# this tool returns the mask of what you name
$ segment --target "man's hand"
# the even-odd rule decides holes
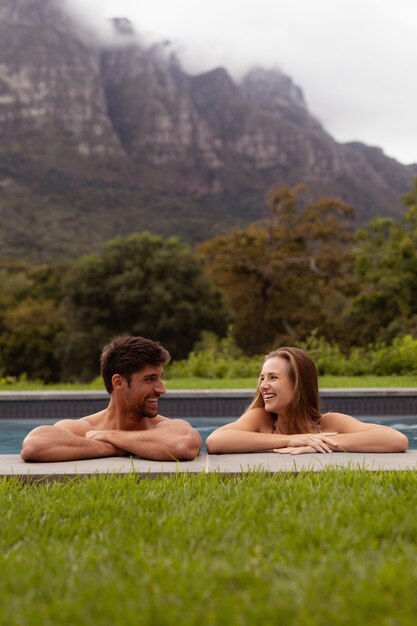
[[[102,441],[108,441],[107,437],[109,437],[111,431],[105,430],[90,430],[85,433],[85,437],[88,439],[92,439]]]

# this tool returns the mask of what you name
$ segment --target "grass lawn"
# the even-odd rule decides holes
[[[209,475],[163,477],[138,480],[135,476],[119,477],[102,476],[56,483],[24,485],[17,479],[0,480],[1,525],[0,530],[0,623],[10,626],[53,626],[208,625],[371,626],[415,625],[417,612],[417,472],[368,472],[332,469],[321,473],[277,474],[253,473],[236,477]]]
[[[319,382],[321,388],[353,388],[357,387],[361,388],[378,387],[417,387],[417,376],[370,376],[321,376]],[[255,389],[257,381],[253,378],[229,379],[195,379],[168,379],[166,382],[168,389]]]
[[[320,388],[351,388],[358,387],[362,388],[375,387],[417,387],[417,376],[324,376],[320,377]],[[236,379],[226,378],[219,379],[195,378],[167,378],[166,383],[167,389],[254,389],[256,385],[256,378],[240,378]],[[46,385],[39,381],[29,381],[25,380],[11,383],[0,382],[0,391],[58,390],[76,391],[81,390],[104,390],[103,381],[99,378],[92,382],[84,384],[80,383],[59,383]]]

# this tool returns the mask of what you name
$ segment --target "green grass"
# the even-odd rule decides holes
[[[417,376],[369,376],[320,376],[320,388],[387,387],[417,387]],[[256,385],[256,378],[224,378],[220,379],[198,378],[167,378],[166,383],[167,389],[254,389]],[[46,385],[39,381],[29,381],[25,380],[13,382],[0,381],[0,391],[56,390],[78,391],[83,390],[104,390],[103,382],[98,378],[90,383],[59,383]]]
[[[370,376],[321,376],[319,382],[321,388],[351,388],[358,387],[362,388],[373,387],[417,387],[417,376]],[[253,378],[227,379],[214,379],[190,378],[188,379],[169,379],[166,381],[168,389],[255,389],[257,381]]]
[[[104,391],[104,385],[102,380],[98,379],[89,383],[54,383],[46,384],[39,380],[35,381],[26,380],[26,379],[19,381],[8,382],[0,380],[0,391],[41,391],[56,390],[69,391],[92,390],[97,390]]]
[[[370,388],[374,387],[378,388],[387,387],[417,387],[417,375],[403,376],[375,376],[371,375],[357,376],[333,376],[327,375],[325,376],[321,376],[319,382],[321,388],[352,388],[356,387],[361,388]]]
[[[58,483],[26,485],[14,479],[0,481],[1,528],[0,533],[0,623],[10,626],[67,626],[191,625],[200,626],[261,625],[316,626],[361,625],[373,626],[414,625],[417,612],[417,515],[417,473],[333,470],[320,473],[274,474],[254,473],[235,478],[210,475],[164,477],[139,480],[134,477],[95,477]]]

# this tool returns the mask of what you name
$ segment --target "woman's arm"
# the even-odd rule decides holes
[[[212,454],[258,452],[265,452],[274,449],[307,445],[312,446],[315,451],[322,452],[331,451],[330,445],[337,443],[333,440],[332,433],[285,435],[272,433],[272,422],[270,414],[262,409],[255,408],[248,411],[236,421],[221,427],[214,431],[206,440],[207,451]]]
[[[331,451],[348,452],[372,452],[382,453],[405,452],[408,447],[408,441],[407,437],[398,431],[390,427],[362,422],[356,419],[351,416],[339,413],[328,413],[322,416],[321,424],[324,429],[332,429],[339,434],[332,436],[337,445],[330,445]],[[275,450],[279,453],[283,454],[288,453],[295,454],[316,452],[310,447],[301,448],[297,449],[289,446],[286,448],[282,448]]]
[[[405,452],[408,447],[408,440],[406,436],[398,431],[390,427],[362,422],[351,416],[339,413],[328,413],[323,416],[321,423],[324,429],[332,428],[339,433],[334,438],[337,443],[344,451],[351,452]]]

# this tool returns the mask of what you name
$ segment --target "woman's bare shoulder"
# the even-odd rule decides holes
[[[334,411],[328,411],[330,412],[323,413],[321,418],[322,422],[324,420],[333,419],[337,419],[340,417],[345,418],[343,417],[347,417],[349,418],[353,416]]]
[[[222,427],[222,429],[233,429],[246,430],[256,432],[271,432],[272,422],[273,420],[272,415],[259,406],[255,408],[249,409],[237,420]]]
[[[368,429],[373,427],[375,425],[364,423],[354,417],[353,416],[337,412],[329,412],[322,415],[320,422],[321,430],[330,431],[336,431],[340,433],[347,432],[355,432],[355,431]]]

